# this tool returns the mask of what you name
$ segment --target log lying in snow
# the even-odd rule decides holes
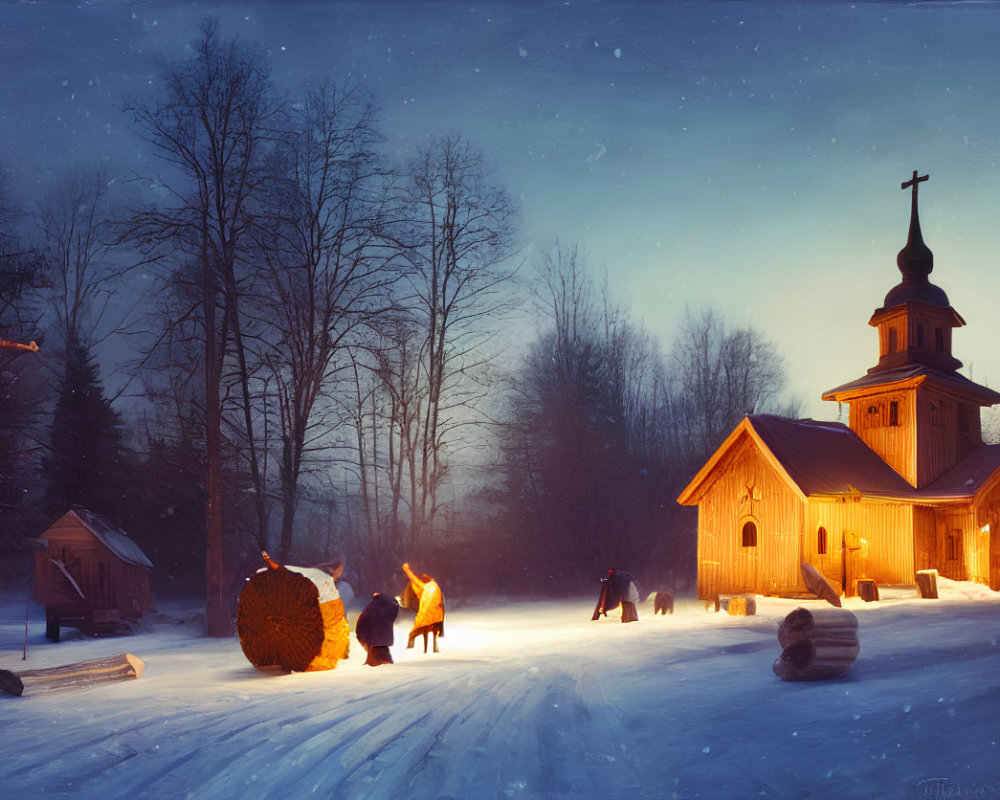
[[[859,650],[857,634],[858,623],[854,614],[848,610],[824,607],[816,609],[799,608],[789,613],[779,628],[778,639],[783,651],[773,665],[773,670],[782,680],[791,681],[821,680],[836,677],[848,669],[856,660]]]
[[[0,690],[18,697],[25,693],[35,694],[53,691],[85,688],[103,682],[141,677],[145,665],[143,660],[132,654],[121,654],[105,658],[90,660],[57,667],[16,672],[0,669]]]
[[[857,641],[858,622],[856,616],[849,610],[830,607],[823,607],[808,609],[800,607],[789,613],[780,625],[778,633],[779,644],[784,648],[800,640],[825,641]]]

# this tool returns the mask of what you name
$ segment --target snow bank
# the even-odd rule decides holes
[[[147,661],[144,677],[59,695],[0,697],[0,722],[6,735],[0,785],[6,798],[199,798],[506,798],[911,798],[953,796],[1000,797],[1000,595],[969,584],[940,581],[941,600],[920,600],[912,589],[888,590],[880,603],[846,602],[860,620],[861,656],[844,678],[816,684],[783,684],[769,668],[779,653],[776,626],[801,601],[758,598],[758,616],[741,618],[704,611],[704,604],[679,598],[674,616],[654,616],[650,603],[640,604],[640,621],[626,625],[610,618],[591,622],[593,598],[463,608],[449,613],[440,655],[404,649],[412,615],[396,622],[395,665],[366,668],[360,646],[332,672],[284,675],[264,674],[248,665],[236,639],[205,639],[197,606],[168,608],[131,637],[95,640],[69,634],[59,645],[45,642],[42,609],[32,608],[28,660],[23,662],[24,600],[0,603],[0,666],[17,671],[128,651]]]

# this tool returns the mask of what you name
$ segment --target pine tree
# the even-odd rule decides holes
[[[64,374],[54,412],[50,436],[50,451],[43,464],[43,471],[48,483],[47,508],[53,516],[62,514],[72,506],[79,505],[114,519],[118,499],[123,493],[121,441],[122,437],[120,417],[104,394],[97,368],[87,346],[76,337],[71,337],[67,347]]]

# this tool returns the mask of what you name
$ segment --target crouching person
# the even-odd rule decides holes
[[[375,592],[358,618],[355,630],[357,639],[367,652],[366,665],[373,666],[394,663],[389,648],[394,644],[393,626],[399,611],[399,604],[394,598]]]
[[[423,635],[424,652],[427,653],[428,633],[433,634],[433,652],[439,652],[437,638],[444,635],[444,602],[440,587],[430,576],[425,573],[418,577],[411,569],[409,563],[404,563],[401,568],[409,579],[411,590],[418,600],[418,606],[413,627],[409,635],[407,648],[413,648],[415,638],[419,635]]]
[[[639,599],[637,583],[631,574],[617,569],[610,569],[606,577],[601,580],[602,586],[597,605],[591,620],[597,620],[601,616],[607,616],[608,611],[621,607],[621,621],[624,623],[638,620],[636,605]]]

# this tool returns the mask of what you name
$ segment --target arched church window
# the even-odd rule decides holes
[[[742,547],[757,547],[757,525],[751,520],[747,520],[742,527]]]
[[[936,327],[934,332],[935,346],[935,352],[944,352],[944,335],[942,327]]]
[[[899,405],[898,401],[890,401],[889,410],[889,426],[899,426]]]
[[[923,323],[918,323],[916,331],[916,335],[917,341],[916,343],[918,348],[925,348],[925,331]]]
[[[820,555],[825,555],[828,551],[827,532],[824,526],[819,526],[817,533],[817,553]]]

